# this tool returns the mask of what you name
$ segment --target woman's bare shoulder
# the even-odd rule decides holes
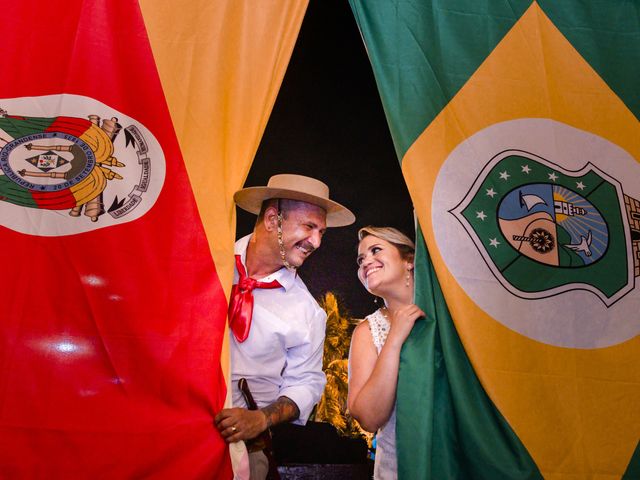
[[[353,343],[355,342],[359,344],[369,344],[373,345],[373,340],[372,338],[370,324],[366,317],[365,319],[362,319],[354,329],[351,342]]]

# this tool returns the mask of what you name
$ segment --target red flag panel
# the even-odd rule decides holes
[[[0,79],[0,107],[15,122],[33,118],[57,118],[49,127],[21,133],[0,121],[0,244],[3,249],[0,327],[0,478],[232,478],[227,448],[211,422],[227,393],[219,362],[225,319],[226,305],[172,126],[137,1],[4,1],[2,18],[4,75]],[[32,208],[12,199],[28,193],[41,204],[50,204],[68,188],[79,203],[62,202],[59,209]],[[71,127],[88,123],[89,132]]]

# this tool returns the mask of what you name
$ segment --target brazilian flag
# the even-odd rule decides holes
[[[349,0],[369,56],[405,180],[413,200],[420,227],[416,265],[416,301],[429,315],[417,324],[402,351],[397,398],[397,438],[399,478],[407,479],[640,478],[640,453],[640,164],[640,3],[631,1],[527,0]]]

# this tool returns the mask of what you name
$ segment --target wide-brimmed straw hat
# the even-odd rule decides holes
[[[329,189],[326,184],[316,179],[300,175],[290,174],[280,174],[270,177],[267,186],[248,187],[237,191],[234,195],[234,200],[239,207],[253,214],[259,214],[263,201],[276,198],[296,200],[313,204],[321,207],[327,212],[326,221],[328,227],[336,227],[349,225],[355,222],[355,215],[345,207],[329,198]]]

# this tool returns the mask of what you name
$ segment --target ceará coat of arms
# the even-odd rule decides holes
[[[495,124],[470,136],[451,152],[440,168],[434,185],[431,210],[435,241],[445,265],[468,297],[493,319],[530,338],[552,345],[576,348],[598,348],[617,344],[640,334],[640,286],[640,164],[629,152],[605,138],[551,119],[524,118]]]

